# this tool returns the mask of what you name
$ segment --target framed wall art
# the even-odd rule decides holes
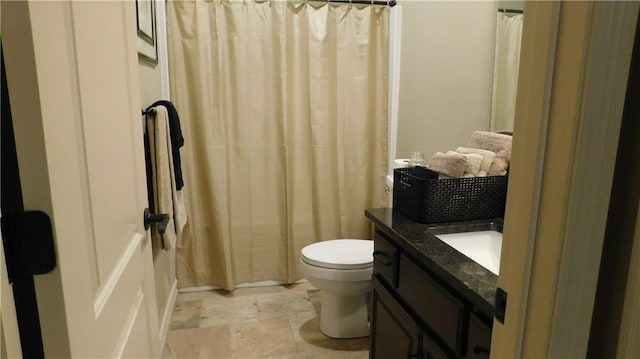
[[[139,59],[143,62],[153,65],[158,64],[156,25],[155,0],[136,0],[136,11],[138,55]]]

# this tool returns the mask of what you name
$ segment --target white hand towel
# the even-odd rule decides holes
[[[469,174],[474,177],[479,175],[480,169],[481,166],[484,158],[481,154],[475,153],[467,153],[469,154],[464,154],[467,160],[467,166],[465,170],[465,175]]]
[[[464,154],[479,154],[483,156],[482,161],[480,165],[480,169],[477,176],[486,176],[496,154],[492,151],[475,148],[459,147],[455,151]]]
[[[478,148],[488,150],[496,153],[504,150],[504,157],[508,160],[510,160],[511,149],[512,145],[512,136],[493,132],[481,131],[474,131],[467,147]]]

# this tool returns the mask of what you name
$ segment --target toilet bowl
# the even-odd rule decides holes
[[[333,338],[351,338],[369,336],[369,330],[367,305],[372,286],[373,240],[342,239],[319,242],[309,245],[301,249],[300,264],[302,272],[308,281],[322,291],[322,304],[320,316],[320,330],[326,335]]]

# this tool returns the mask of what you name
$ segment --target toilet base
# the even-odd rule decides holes
[[[322,304],[320,318],[320,329],[322,333],[331,338],[350,338],[365,337],[369,335],[368,311],[367,307],[370,291],[361,294],[351,295],[341,295],[325,290],[322,293]]]

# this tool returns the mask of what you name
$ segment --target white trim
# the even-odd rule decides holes
[[[160,325],[159,336],[160,347],[162,352],[166,344],[166,340],[169,332],[170,322],[171,324],[171,318],[176,301],[178,293],[177,284],[177,279],[174,279],[169,294],[168,300],[165,307],[162,320]]]
[[[140,244],[145,236],[140,233],[135,233],[129,242],[120,259],[114,266],[111,271],[106,280],[99,289],[94,301],[94,314],[96,319],[98,319],[102,311],[107,303],[115,288],[121,279],[124,272],[131,260],[134,254],[139,250]]]
[[[166,0],[156,0],[156,22],[158,30],[157,33],[157,39],[158,63],[160,68],[161,84],[162,89],[161,94],[163,99],[170,100],[170,85],[169,78],[168,55],[167,32],[166,9]],[[157,25],[162,24],[162,27]]]
[[[394,162],[396,157],[397,141],[397,133],[399,106],[400,80],[402,25],[402,6],[397,5],[390,9],[389,30],[389,70],[388,79],[389,83],[388,104],[388,174],[393,174]]]

